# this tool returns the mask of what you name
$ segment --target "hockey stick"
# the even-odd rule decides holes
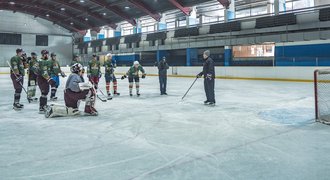
[[[103,99],[98,95],[97,95],[95,87],[95,84],[91,81],[89,79],[89,82],[91,82],[93,86],[93,88],[95,92],[96,97],[103,102],[107,102],[107,99]]]
[[[10,64],[8,60],[7,63],[10,69],[13,73],[16,78],[17,80],[18,78],[16,74],[15,74],[13,69]],[[18,83],[22,88],[26,94],[27,96],[27,92],[22,83],[19,81]],[[30,104],[30,101],[29,102]]]
[[[184,98],[192,87],[198,78],[197,76],[196,78],[191,85],[187,91],[182,98],[183,101]]]
[[[104,93],[100,88],[99,90],[103,96],[107,97],[107,98],[107,100],[111,100],[112,98],[113,97],[108,97],[104,94]]]

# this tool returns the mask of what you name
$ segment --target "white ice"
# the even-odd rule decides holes
[[[209,107],[202,104],[205,99],[203,80],[199,79],[182,102],[181,98],[194,80],[193,78],[168,78],[168,96],[160,96],[158,77],[148,77],[141,81],[141,97],[129,97],[127,79],[118,82],[121,95],[105,103],[97,101],[96,108],[100,115],[96,117],[70,117],[47,119],[38,112],[38,103],[28,103],[23,92],[21,101],[26,107],[20,111],[14,111],[12,107],[14,91],[8,74],[2,74],[0,78],[1,107],[0,112],[0,179],[51,179],[70,180],[74,179],[85,180],[95,179],[108,180],[151,179],[172,180],[195,179],[240,179],[244,180],[267,179],[330,179],[330,126],[314,122],[314,103],[312,83],[279,82],[273,81],[216,80],[216,107]],[[56,103],[63,104],[63,90],[66,79],[62,79],[58,95],[59,99]],[[103,76],[99,87],[105,92]],[[84,102],[79,107],[83,110]]]

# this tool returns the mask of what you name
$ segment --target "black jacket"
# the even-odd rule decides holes
[[[211,76],[213,80],[215,77],[215,73],[214,62],[212,58],[208,57],[203,64],[203,70],[200,74],[204,76],[205,79],[207,76],[207,74],[211,74],[213,76]]]
[[[166,76],[167,74],[167,69],[169,69],[169,65],[165,62],[164,61],[160,61],[157,66],[158,66],[159,74],[159,76]]]

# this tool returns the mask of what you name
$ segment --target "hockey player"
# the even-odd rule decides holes
[[[99,79],[101,76],[100,66],[100,62],[97,59],[97,55],[95,54],[93,54],[93,56],[92,60],[88,63],[87,70],[87,76],[89,80],[94,86],[96,90],[98,89],[98,85]]]
[[[38,63],[37,54],[34,52],[32,52],[31,55],[32,56],[28,58],[29,69],[28,70],[28,85],[27,89],[28,93],[28,99],[30,102],[32,101],[36,101],[39,99],[35,97],[36,92],[37,78],[39,69],[38,68],[39,64]]]
[[[73,59],[70,65],[71,66],[72,66],[77,63],[81,64],[83,67],[83,65],[80,60],[80,58],[78,54],[74,54]]]
[[[209,50],[205,50],[203,54],[204,63],[203,66],[203,71],[196,75],[198,76],[195,77],[199,78],[203,76],[204,76],[204,88],[207,100],[203,102],[205,103],[203,104],[215,106],[215,98],[214,89],[215,77],[214,62],[212,58],[210,56],[210,52]]]
[[[110,83],[112,80],[113,84],[114,95],[119,95],[121,94],[117,92],[117,80],[114,73],[114,68],[116,68],[116,64],[112,59],[112,54],[110,53],[106,55],[107,58],[105,62],[104,61],[105,73],[106,89],[108,97],[109,96],[111,96],[110,87]]]
[[[28,67],[27,66],[25,62],[24,63],[22,57],[23,51],[21,48],[17,48],[19,49],[16,49],[16,55],[12,57],[10,61],[10,65],[11,69],[10,74],[15,91],[14,98],[13,109],[18,110],[22,109],[25,106],[22,104],[20,104],[20,99],[23,86],[25,71],[24,69]]]
[[[126,78],[128,75],[129,87],[129,92],[130,96],[132,96],[133,82],[134,79],[136,87],[136,92],[137,96],[140,96],[139,89],[139,71],[143,72],[142,73],[142,78],[144,79],[146,75],[145,72],[145,71],[141,65],[140,65],[138,61],[134,61],[132,68],[131,66],[130,68],[126,74],[121,77],[122,80]]]
[[[39,89],[40,87],[41,96],[39,100],[39,113],[44,113],[47,105],[47,98],[49,91],[49,86],[54,87],[56,83],[50,76],[50,71],[51,65],[49,59],[48,61],[48,56],[49,52],[46,50],[42,50],[41,53],[42,56],[40,60],[39,61],[39,73],[37,78]]]
[[[70,116],[76,115],[80,114],[79,109],[79,105],[81,100],[85,100],[85,111],[84,109],[85,114],[94,116],[99,115],[94,107],[95,103],[95,89],[94,89],[92,84],[90,83],[83,83],[80,77],[82,73],[84,70],[81,64],[77,63],[71,67],[71,71],[72,73],[68,78],[65,89],[64,94],[65,106],[57,105],[53,105],[53,104],[48,107],[45,116],[47,117]]]
[[[63,78],[66,77],[65,73],[61,70],[59,62],[56,57],[56,55],[53,51],[53,53],[51,53],[51,57],[50,64],[51,64],[50,73],[51,78],[56,82],[55,87],[54,85],[51,89],[51,94],[50,99],[54,101],[55,100],[57,100],[56,94],[57,90],[60,84],[59,73]]]

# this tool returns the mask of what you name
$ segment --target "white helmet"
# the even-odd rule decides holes
[[[139,61],[135,61],[134,60],[133,65],[139,65]]]
[[[113,54],[109,53],[106,55],[107,57],[112,56],[112,55]]]

